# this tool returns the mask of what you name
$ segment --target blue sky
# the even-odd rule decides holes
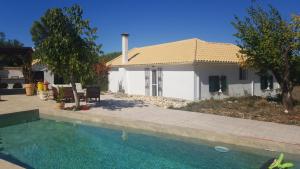
[[[235,31],[230,22],[233,20],[234,15],[242,16],[246,14],[245,9],[251,5],[252,0],[80,0],[21,0],[1,0],[0,13],[0,31],[5,32],[8,38],[18,39],[27,46],[33,46],[31,39],[30,30],[32,23],[40,18],[48,8],[70,6],[75,3],[81,5],[84,11],[84,17],[90,19],[91,25],[98,28],[98,43],[103,45],[102,49],[105,53],[115,51],[121,51],[121,39],[120,34],[127,31],[130,35],[129,40],[129,48],[161,43],[191,38],[197,38],[208,41],[235,43],[235,38],[233,35]],[[278,8],[285,18],[289,18],[292,13],[300,14],[300,0],[256,0],[265,8],[269,3]]]

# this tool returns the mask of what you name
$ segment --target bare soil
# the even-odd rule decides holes
[[[295,86],[297,87],[294,87],[292,94],[293,98],[297,101],[300,102],[300,86]]]
[[[239,98],[229,98],[222,100],[208,100],[190,103],[183,107],[178,109],[196,112],[206,113],[234,117],[248,119],[280,123],[300,126],[300,105],[298,101],[294,108],[294,112],[284,113],[283,107],[281,103],[277,101],[269,101],[263,98],[259,97],[243,97]],[[299,93],[295,95],[299,98],[300,91],[299,87]]]

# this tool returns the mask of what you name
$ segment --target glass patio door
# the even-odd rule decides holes
[[[152,72],[152,96],[157,96],[158,85],[157,82],[157,70],[153,69]]]
[[[145,94],[146,96],[150,96],[150,69],[149,68],[145,68]]]
[[[158,96],[163,96],[163,73],[162,68],[158,68],[157,71],[157,76],[158,90]]]

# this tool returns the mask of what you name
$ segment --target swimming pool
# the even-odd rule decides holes
[[[217,152],[214,148],[214,143],[198,142],[180,139],[154,135],[151,133],[140,133],[109,128],[66,122],[61,122],[53,120],[42,119],[37,121],[0,128],[0,139],[1,137],[0,151],[1,155],[17,160],[25,164],[30,168],[45,169],[59,168],[68,169],[92,169],[96,168],[111,169],[129,169],[133,168],[146,169],[172,168],[189,169],[193,168],[202,169],[258,169],[262,164],[273,156],[275,156],[279,153],[258,150],[244,151],[248,149],[237,147],[229,147],[230,151],[226,153]],[[300,164],[300,158],[296,156],[287,156],[287,159],[295,163],[299,169]]]

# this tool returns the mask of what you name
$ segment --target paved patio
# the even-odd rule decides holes
[[[0,168],[3,169],[26,169],[17,165],[4,160],[0,159]]]
[[[85,111],[69,111],[56,109],[54,100],[42,101],[36,96],[12,95],[5,95],[1,98],[6,101],[0,101],[0,114],[2,114],[39,108],[41,117],[51,118],[58,117],[65,119],[71,119],[77,121],[83,121],[107,124],[162,133],[192,138],[202,139],[212,141],[220,141],[226,143],[271,150],[274,151],[282,151],[291,153],[300,154],[300,127],[296,126],[265,122],[234,118],[208,114],[189,112],[162,108],[136,101],[121,100],[110,95],[101,96],[101,104],[94,104],[92,109]],[[72,106],[72,103],[65,105]]]

